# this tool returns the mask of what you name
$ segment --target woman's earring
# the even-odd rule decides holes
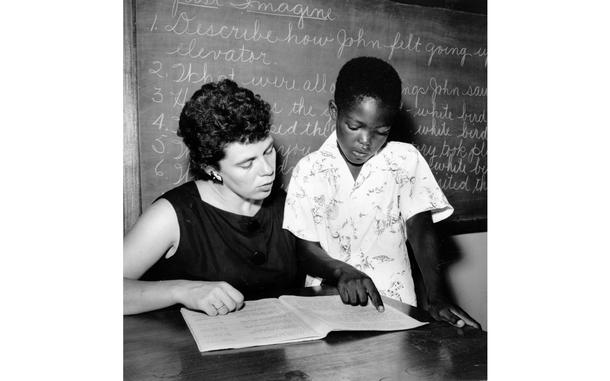
[[[210,174],[211,177],[213,182],[219,184],[223,184],[223,180],[221,176],[215,172],[213,171],[211,171]]]

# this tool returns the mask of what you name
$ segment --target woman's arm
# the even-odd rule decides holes
[[[142,215],[133,228],[124,238],[123,255],[123,262],[124,314],[134,314],[166,307],[176,304],[182,304],[189,308],[201,310],[210,315],[225,314],[240,308],[243,303],[243,295],[226,282],[187,281],[183,280],[153,281],[142,281],[138,280],[158,259],[167,254],[171,255],[177,249],[179,240],[179,228],[177,219],[174,209],[167,200],[161,199],[156,202]]]
[[[182,280],[154,281],[143,281],[126,278],[123,279],[124,296],[123,298],[124,306],[124,315],[140,313],[163,308],[179,303],[178,298],[178,294],[184,285]]]
[[[330,283],[336,285],[342,300],[346,304],[359,305],[365,306],[369,298],[374,306],[378,311],[382,312],[384,308],[381,297],[372,280],[364,273],[344,262],[330,257],[318,242],[308,241],[296,238],[299,267],[310,275],[323,278]]]
[[[440,249],[439,238],[434,228],[431,213],[427,211],[415,215],[408,219],[406,223],[408,239],[412,246],[417,263],[422,275],[428,299],[428,309],[431,315],[437,320],[442,320],[447,321],[457,327],[462,327],[466,324],[480,329],[480,325],[459,307],[450,303],[444,291],[440,269],[439,257]]]
[[[202,311],[211,316],[222,315],[238,310],[243,306],[243,295],[229,284],[225,282],[175,280],[161,281],[142,281],[124,278],[124,315],[141,313],[170,306],[176,304],[181,304],[190,309]]]

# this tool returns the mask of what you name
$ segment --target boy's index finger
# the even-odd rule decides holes
[[[382,312],[385,310],[383,302],[381,297],[379,293],[374,285],[371,286],[367,284],[367,293],[369,296],[373,305],[377,310],[378,312]]]

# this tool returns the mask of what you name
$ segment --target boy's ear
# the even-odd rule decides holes
[[[329,107],[329,113],[333,121],[336,121],[337,119],[338,110],[334,100],[330,100],[328,105]]]

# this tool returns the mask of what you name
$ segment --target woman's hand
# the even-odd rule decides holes
[[[192,281],[184,281],[179,284],[175,292],[177,302],[182,304],[189,309],[200,310],[210,316],[223,315],[238,310],[243,307],[244,296],[236,289],[226,282]]]
[[[461,328],[468,325],[477,329],[481,329],[480,325],[477,322],[458,306],[442,301],[437,301],[429,303],[428,311],[435,320],[448,322],[456,327]]]

